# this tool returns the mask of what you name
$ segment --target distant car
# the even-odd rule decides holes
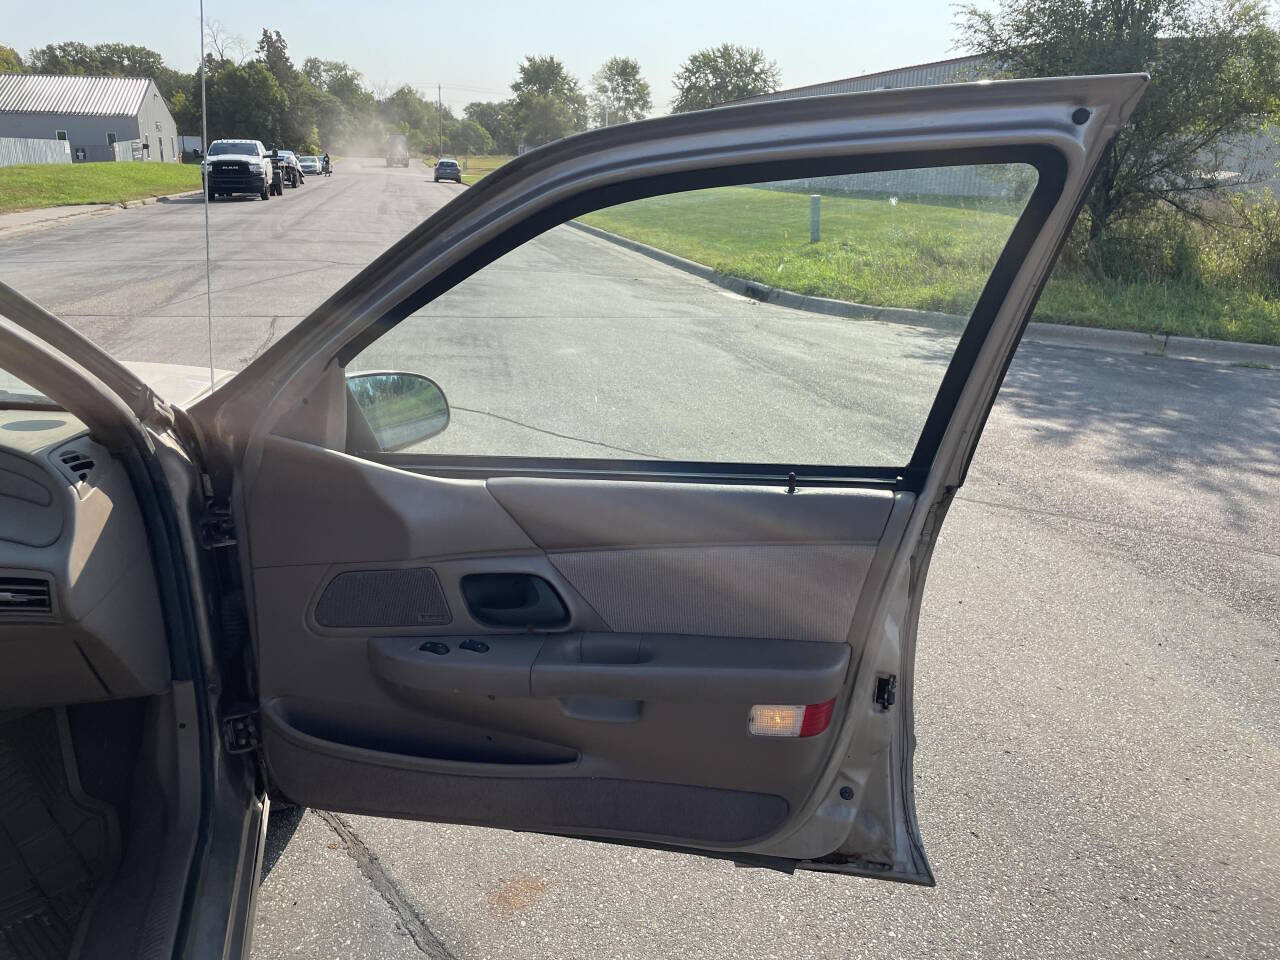
[[[458,163],[455,159],[447,158],[442,158],[436,164],[434,168],[434,181],[438,182],[442,180],[452,180],[460,184],[462,183],[462,176],[461,169]]]
[[[299,166],[304,174],[320,175],[322,171],[322,162],[320,157],[316,156],[303,156],[298,158]]]
[[[202,177],[210,202],[220,196],[231,196],[237,194],[258,194],[263,201],[269,198],[272,166],[262,142],[257,140],[228,140],[216,140],[209,146],[208,155],[202,163]]]
[[[395,165],[408,167],[410,160],[406,134],[389,134],[385,146],[385,158],[387,168]]]

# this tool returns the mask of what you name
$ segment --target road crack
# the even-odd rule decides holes
[[[239,362],[242,366],[246,366],[258,357],[273,341],[275,337],[277,324],[279,317],[274,315],[270,317],[268,329],[264,338],[254,350],[246,357],[240,358]]]
[[[356,864],[362,874],[388,906],[424,956],[437,960],[457,960],[443,943],[429,928],[412,902],[385,869],[376,855],[342,817],[329,811],[312,810],[338,837],[347,853]]]
[[[525,428],[544,435],[590,445],[649,459],[666,460],[670,458],[654,454],[562,433],[539,427],[499,414],[487,411],[455,405],[450,408],[454,410],[490,417],[508,423]]]

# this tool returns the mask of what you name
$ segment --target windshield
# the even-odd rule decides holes
[[[209,156],[228,155],[248,155],[257,156],[259,151],[256,143],[250,142],[239,142],[230,141],[211,144]]]
[[[0,367],[0,407],[51,407],[56,406],[50,398],[4,369]]]

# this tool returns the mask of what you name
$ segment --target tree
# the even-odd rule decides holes
[[[319,139],[317,101],[317,91],[304,74],[295,68],[289,55],[286,42],[279,30],[271,31],[264,28],[256,48],[257,61],[269,71],[285,99],[285,108],[276,115],[270,129],[273,145],[314,153]]]
[[[64,42],[31,50],[27,60],[27,67],[31,72],[58,74],[151,77],[164,68],[164,61],[159,53],[142,46],[114,43],[107,43],[91,46],[76,42]]]
[[[641,76],[638,62],[634,58],[614,56],[608,59],[592,77],[591,91],[588,97],[592,123],[602,126],[633,121],[644,118],[653,107],[649,85]]]
[[[515,107],[517,114],[526,109],[528,104],[534,98],[550,97],[559,101],[567,110],[571,118],[573,131],[585,129],[587,125],[587,104],[578,80],[569,74],[561,61],[553,56],[527,56],[519,68],[519,78],[510,86],[515,95]]]
[[[672,103],[673,112],[684,112],[706,108],[737,99],[776,91],[780,83],[780,69],[774,61],[767,60],[761,50],[726,43],[717,47],[700,50],[689,57],[673,77],[673,85],[677,94]]]
[[[957,17],[963,43],[1012,78],[1145,71],[1153,78],[1130,120],[1104,159],[1086,203],[1088,242],[1093,251],[1112,228],[1163,203],[1191,217],[1205,217],[1203,201],[1223,189],[1217,176],[1223,151],[1253,132],[1278,108],[1280,43],[1268,24],[1266,9],[1252,0],[1002,0],[994,11],[964,6]]]
[[[500,153],[510,154],[515,152],[517,144],[513,116],[513,107],[511,101],[495,102],[477,102],[468,103],[464,110],[464,116],[484,128],[493,141],[493,148]]]
[[[25,67],[21,55],[13,48],[0,43],[0,73],[21,73],[25,71]]]
[[[264,28],[256,49],[258,60],[263,63],[280,84],[292,84],[297,74],[289,55],[287,45],[279,30],[271,31]]]
[[[282,115],[287,111],[288,101],[272,73],[259,61],[251,61],[241,65],[226,63],[210,72],[206,80],[208,133],[210,140],[241,137],[262,138],[264,133],[275,129]]]
[[[201,119],[198,98],[194,99],[189,98],[184,90],[177,90],[169,101],[169,109],[174,119],[178,132],[197,137],[201,128]]]
[[[242,36],[229,33],[220,20],[214,19],[206,22],[205,27],[205,42],[208,49],[212,51],[217,60],[242,64],[248,57],[249,49],[246,42]]]
[[[575,119],[567,106],[559,98],[549,95],[533,94],[518,102],[516,114],[516,125],[526,145],[531,147],[541,145],[569,135],[576,130]]]
[[[456,152],[466,154],[489,154],[493,152],[495,147],[494,140],[485,128],[476,121],[469,119],[464,119],[457,123],[450,136],[450,148]]]

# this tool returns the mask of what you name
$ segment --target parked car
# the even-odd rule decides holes
[[[462,183],[462,172],[460,166],[456,160],[451,158],[442,158],[436,162],[434,169],[434,181],[439,182],[442,180],[452,180],[460,184]]]
[[[298,157],[299,165],[303,174],[321,175],[322,171],[322,162],[320,157],[312,155]]]
[[[281,184],[296,188],[304,182],[304,175],[296,156],[292,151],[276,149],[271,151],[270,158],[272,164],[279,176]]]
[[[385,148],[385,160],[388,167],[395,165],[408,167],[410,160],[406,134],[392,134],[387,137]]]
[[[933,86],[736,105],[595,130],[532,150],[433,214],[210,393],[214,370],[158,367],[183,393],[155,385],[24,296],[0,282],[0,358],[13,383],[1,392],[0,730],[3,891],[22,906],[2,932],[22,956],[242,958],[248,955],[269,810],[276,797],[320,810],[489,827],[665,850],[755,867],[934,885],[916,814],[916,717],[946,717],[913,701],[917,625],[923,613],[941,623],[927,580],[935,543],[970,534],[945,525],[1030,314],[1104,158],[1148,86],[1145,74]],[[536,244],[587,243],[581,232],[540,239],[573,218],[623,202],[728,186],[959,167],[988,185],[992,166],[1015,165],[1028,192],[961,334],[945,338],[904,326],[875,341],[876,395],[868,403],[852,370],[821,367],[823,346],[838,324],[806,322],[784,348],[812,355],[824,389],[789,392],[748,365],[733,384],[722,367],[681,369],[686,390],[702,390],[719,435],[708,436],[644,369],[608,376],[636,359],[599,324],[635,274],[626,256],[573,323],[516,324],[510,353],[491,351],[490,297],[536,300],[548,286]],[[469,317],[466,356],[423,347],[422,308],[462,291],[441,315]],[[469,407],[495,405],[496,431],[471,408],[452,429],[444,390],[426,374],[385,369],[387,357],[454,377]],[[602,433],[579,438],[569,408],[599,390]],[[987,838],[964,844],[979,873],[997,874],[1008,845]],[[795,460],[787,433],[809,420],[823,446]],[[923,354],[936,380],[900,376],[899,359]],[[608,846],[586,846],[578,854],[628,867]],[[636,338],[636,350],[670,343],[664,326]],[[1006,695],[996,662],[981,708]],[[575,293],[566,280],[549,293],[556,308]],[[648,438],[643,446],[615,428],[629,421]],[[729,404],[749,383],[761,402]],[[562,345],[566,367],[539,366]],[[1009,720],[995,703],[992,740]],[[833,881],[813,897],[840,898]]]
[[[290,173],[291,177],[291,185],[296,188],[304,184],[305,176],[296,153],[290,150],[280,150],[279,153],[282,162]]]
[[[265,201],[270,195],[271,162],[261,140],[220,139],[210,144],[208,153],[202,164],[202,176],[209,200],[239,194],[256,194]]]

